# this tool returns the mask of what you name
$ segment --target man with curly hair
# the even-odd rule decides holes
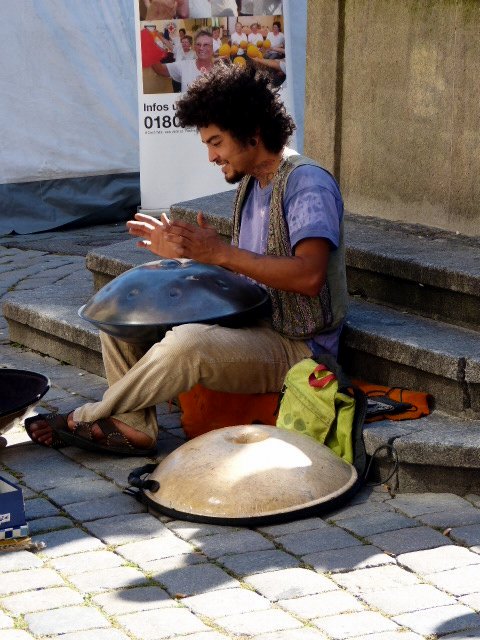
[[[131,234],[139,238],[138,245],[163,258],[191,258],[201,263],[218,265],[254,280],[267,290],[272,304],[272,315],[253,326],[234,328],[194,323],[174,327],[155,345],[131,345],[101,333],[104,361],[109,387],[99,402],[85,404],[66,416],[37,416],[25,424],[32,440],[46,446],[61,446],[65,443],[126,455],[152,455],[158,431],[155,405],[175,397],[199,383],[213,390],[237,393],[262,393],[280,391],[287,370],[303,358],[326,353],[336,355],[347,300],[343,243],[343,202],[337,185],[332,176],[313,161],[285,147],[295,125],[266,76],[252,66],[245,69],[220,62],[208,75],[198,78],[176,105],[181,126],[195,127],[207,149],[209,161],[218,165],[228,183],[239,183],[234,206],[232,243],[225,243],[199,212],[196,224],[169,220],[164,213],[160,220],[139,213],[127,224]]]

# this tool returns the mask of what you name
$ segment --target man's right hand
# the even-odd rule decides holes
[[[168,240],[167,236],[170,230],[170,222],[166,214],[162,212],[160,220],[146,214],[136,213],[135,220],[131,220],[126,223],[129,233],[143,239],[136,243],[138,247],[147,249],[162,258],[178,258],[177,246]]]

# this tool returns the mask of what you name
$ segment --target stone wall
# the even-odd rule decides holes
[[[308,0],[307,69],[305,111],[305,153],[316,159],[336,175],[340,182],[348,210],[360,214],[423,224],[474,236],[480,235],[480,4],[477,0]]]

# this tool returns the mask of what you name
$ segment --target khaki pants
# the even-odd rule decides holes
[[[91,422],[103,417],[115,417],[132,427],[153,437],[158,433],[155,405],[177,397],[179,393],[187,391],[198,383],[210,389],[235,393],[262,393],[279,391],[289,368],[302,359],[311,356],[310,350],[303,341],[284,338],[267,324],[263,323],[258,326],[238,329],[227,328],[216,325],[190,324],[179,326],[167,332],[165,338],[152,346],[128,344],[101,333],[102,352],[109,387],[101,401],[87,404],[75,409],[74,420]]]

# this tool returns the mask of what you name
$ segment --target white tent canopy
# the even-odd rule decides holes
[[[98,223],[123,219],[139,205],[138,113],[135,52],[134,0],[0,0],[0,47],[3,53],[0,68],[0,233],[28,233],[56,228],[73,223]],[[295,27],[291,45],[299,49],[293,57],[296,68],[294,74],[296,122],[301,125],[303,114],[305,41],[297,36],[305,33],[306,1],[283,0],[289,7],[289,22]],[[303,131],[300,125],[297,146],[302,147]]]

